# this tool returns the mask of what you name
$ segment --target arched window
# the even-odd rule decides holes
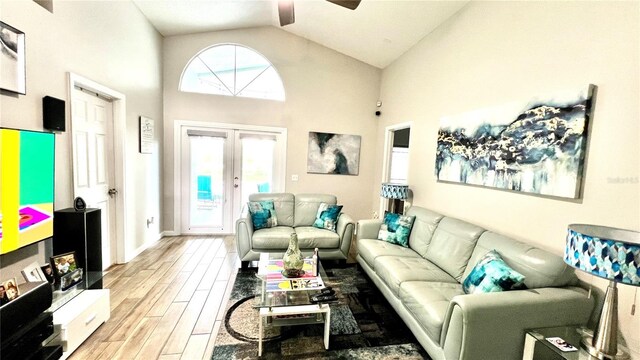
[[[182,74],[179,87],[180,91],[265,99],[285,101],[285,94],[282,80],[274,67],[264,56],[257,52],[244,46],[233,44],[218,44],[205,49],[192,58],[185,68]]]

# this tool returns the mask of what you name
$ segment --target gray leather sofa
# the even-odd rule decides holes
[[[317,194],[260,193],[250,195],[249,201],[258,201],[273,200],[279,226],[254,231],[250,216],[246,210],[236,224],[236,242],[238,254],[244,266],[250,261],[259,260],[260,253],[267,252],[284,254],[289,244],[290,235],[294,232],[298,235],[299,246],[302,252],[308,255],[317,247],[321,259],[346,260],[350,248],[355,225],[354,221],[349,215],[341,213],[337,221],[336,232],[311,226],[316,218],[317,212],[321,203],[338,204],[335,195]]]
[[[565,265],[561,257],[452,217],[447,217],[424,208],[412,207],[407,214],[416,216],[407,248],[376,239],[382,220],[362,220],[357,224],[358,250],[357,261],[369,276],[433,359],[460,359],[497,360],[522,359],[526,329],[570,325],[582,325],[587,323],[594,306],[593,298],[588,298],[585,290],[575,286],[577,282],[573,269]],[[481,257],[493,249],[497,250],[508,265],[525,276],[526,290],[476,294],[464,294],[461,284]]]

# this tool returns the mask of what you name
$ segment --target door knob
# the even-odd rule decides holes
[[[116,194],[117,196],[118,191],[114,188],[112,188],[108,190],[108,194],[112,199]]]

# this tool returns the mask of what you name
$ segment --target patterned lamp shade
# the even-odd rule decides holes
[[[383,183],[381,189],[381,194],[380,192],[381,197],[389,199],[395,199],[404,200],[408,198],[408,192],[409,190],[408,185],[398,184],[387,183]]]
[[[597,276],[617,282],[631,285],[640,286],[640,232],[625,230],[602,226],[579,224],[571,224],[568,228],[567,242],[564,257],[566,263],[576,268]]]

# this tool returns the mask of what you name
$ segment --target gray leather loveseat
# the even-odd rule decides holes
[[[407,248],[377,239],[382,219],[359,221],[357,226],[358,250],[357,261],[369,276],[433,359],[458,359],[499,360],[522,359],[525,330],[533,328],[586,324],[595,305],[585,290],[574,286],[577,282],[573,269],[567,266],[560,257],[469,223],[419,207],[412,207],[407,214],[416,216]],[[495,249],[507,264],[525,277],[526,289],[476,294],[464,294],[461,284],[485,253]]]
[[[246,210],[236,224],[236,242],[238,254],[244,266],[250,261],[259,260],[260,254],[264,252],[284,254],[289,244],[290,235],[294,232],[298,235],[299,247],[303,253],[310,254],[317,246],[321,259],[346,260],[350,248],[355,225],[354,220],[348,215],[341,212],[336,227],[336,232],[329,230],[313,227],[320,204],[325,203],[336,206],[337,200],[334,195],[318,194],[260,193],[250,195],[249,201],[273,201],[277,218],[278,226],[260,229],[255,231],[251,219]]]

